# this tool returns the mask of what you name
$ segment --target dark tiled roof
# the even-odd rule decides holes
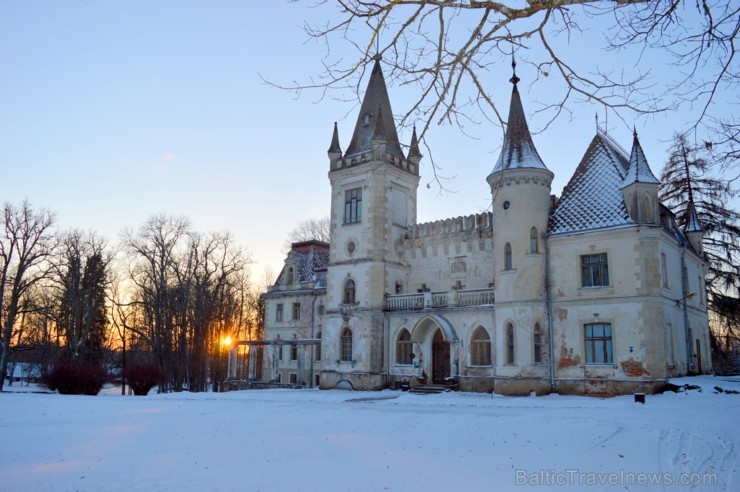
[[[514,75],[512,82],[514,83],[505,137],[500,156],[491,174],[504,170],[516,168],[532,168],[547,169],[535,147],[529,130],[518,90],[515,82],[519,79]]]
[[[403,153],[401,148],[393,119],[393,115],[384,79],[379,60],[376,60],[368,84],[360,110],[352,139],[344,155],[349,156],[366,152],[372,150],[372,139],[386,140],[388,143],[387,148],[388,152],[399,157],[403,158]],[[365,121],[366,114],[369,119]]]
[[[638,183],[660,184],[659,180],[655,177],[650,168],[641,146],[636,132],[635,131],[633,142],[628,171],[623,183],[624,188],[634,183]]]
[[[298,260],[297,279],[298,282],[319,282],[323,279],[325,287],[326,270],[329,262],[329,244],[318,241],[305,241],[307,242],[294,243],[291,250],[287,255]],[[286,272],[285,267],[276,280],[275,285],[280,285]]]
[[[328,150],[329,153],[337,153],[341,154],[341,148],[339,142],[337,123],[335,121],[332,139],[330,146]]]
[[[599,133],[593,139],[575,172],[566,186],[550,218],[549,234],[560,234],[620,227],[634,224],[624,204],[622,187],[629,163],[624,155]]]
[[[415,125],[413,129],[412,137],[409,149],[408,157],[423,157],[419,149],[418,143],[418,139]]]

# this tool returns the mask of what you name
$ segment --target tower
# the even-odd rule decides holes
[[[660,183],[651,171],[639,141],[636,130],[634,131],[633,142],[627,174],[623,182],[622,190],[626,207],[633,221],[637,224],[648,224],[655,225],[659,224],[659,211],[658,190]]]
[[[544,164],[535,147],[526,121],[517,85],[520,79],[516,76],[515,69],[516,63],[512,62],[514,73],[510,81],[513,85],[508,121],[501,153],[494,168],[487,178],[492,194],[494,284],[496,301],[496,311],[497,365],[504,366],[503,373],[509,370],[514,374],[516,365],[530,364],[537,359],[530,348],[532,338],[537,333],[543,333],[547,325],[545,281],[545,252],[544,235],[547,230],[550,206],[550,186],[554,175]]]
[[[419,164],[421,157],[415,130],[407,159],[400,145],[380,61],[375,60],[351,140],[345,152],[341,151],[336,123],[328,155],[330,162],[329,178],[331,185],[331,222],[330,261],[327,272],[327,312],[323,329],[325,361],[321,379],[321,387],[350,386],[356,389],[376,389],[385,386],[384,366],[384,310],[385,295],[398,282],[404,283],[406,271],[399,245],[416,217],[416,196],[419,179]]]

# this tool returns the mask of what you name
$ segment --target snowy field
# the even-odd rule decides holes
[[[0,393],[0,490],[14,491],[69,490],[139,490],[386,491],[631,490],[740,490],[740,395],[714,393],[713,386],[740,390],[740,378],[699,377],[679,380],[701,385],[704,391],[648,396],[645,405],[634,403],[632,396],[607,399],[558,396],[516,398],[476,394],[413,395],[396,391],[362,392],[304,390],[261,390],[225,393],[151,395],[146,397],[120,396],[109,390],[96,397],[24,393]],[[677,485],[682,480],[696,485]]]

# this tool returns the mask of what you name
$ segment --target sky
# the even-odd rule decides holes
[[[59,229],[95,229],[115,246],[123,229],[137,229],[154,213],[188,217],[196,231],[231,231],[254,258],[253,278],[259,282],[265,271],[280,272],[288,233],[299,220],[328,216],[330,196],[327,153],[334,121],[339,123],[340,142],[346,149],[357,115],[356,102],[340,102],[307,91],[298,96],[265,83],[263,78],[285,85],[320,74],[327,47],[307,40],[303,22],[326,22],[336,10],[330,3],[322,8],[310,8],[313,2],[177,1],[92,2],[67,0],[19,2],[0,0],[0,200],[17,203],[26,198],[36,207],[56,211]],[[502,130],[487,122],[466,129],[472,139],[453,126],[434,127],[427,138],[443,175],[454,177],[445,183],[449,193],[432,184],[428,159],[422,162],[418,222],[478,213],[490,206],[490,191],[485,179],[497,159]],[[594,116],[603,109],[589,103],[569,107],[572,112],[533,138],[546,165],[556,174],[552,193],[559,194],[576,167],[595,132]],[[609,133],[629,151],[633,123],[640,134],[643,148],[656,176],[664,163],[672,134],[691,118],[685,110],[629,121],[609,120]],[[584,68],[607,57],[615,66],[634,64],[633,53],[604,55],[593,43],[558,40]],[[526,82],[535,76],[524,64],[517,69],[524,108],[534,132],[545,126],[545,119],[532,114],[540,97]],[[493,96],[506,112],[511,89],[509,60],[502,60],[501,69],[484,74]],[[395,113],[402,113],[415,95],[413,87],[390,86],[389,93]],[[343,56],[343,46],[332,46],[332,55]],[[667,60],[651,61],[658,73]],[[400,131],[401,141],[410,141],[408,130]]]

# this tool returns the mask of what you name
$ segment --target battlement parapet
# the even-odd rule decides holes
[[[472,235],[474,234],[483,235],[484,231],[492,231],[492,212],[483,212],[485,213],[458,217],[417,224],[408,227],[408,239],[414,239],[431,238],[435,237],[440,238],[458,235]]]

